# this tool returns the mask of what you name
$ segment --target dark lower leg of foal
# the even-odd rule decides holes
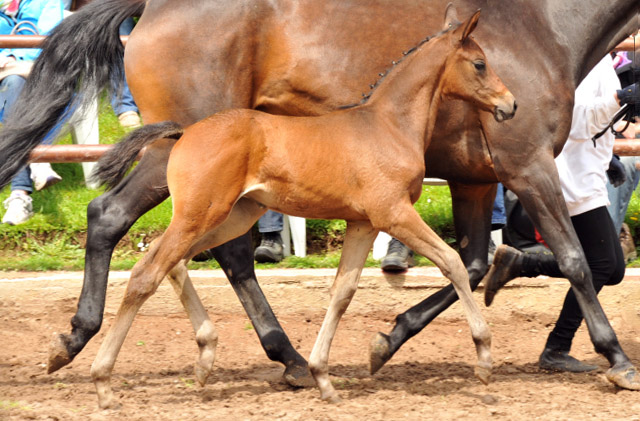
[[[293,386],[312,386],[314,382],[310,375],[307,362],[293,347],[289,339],[279,323],[260,287],[255,276],[253,260],[253,250],[250,232],[212,250],[215,258],[227,275],[233,288],[251,321],[260,340],[261,344],[269,359],[282,363],[286,368],[284,374],[286,381]]]

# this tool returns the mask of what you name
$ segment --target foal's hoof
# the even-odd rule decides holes
[[[618,369],[614,366],[612,367],[606,372],[606,376],[609,381],[615,384],[619,387],[630,390],[640,390],[640,373],[632,366],[620,369]]]
[[[492,368],[490,364],[489,365],[480,363],[475,367],[474,372],[475,376],[485,385],[489,384],[492,372]]]
[[[60,334],[55,336],[49,347],[49,359],[47,365],[47,373],[50,374],[69,364],[73,360],[68,353],[68,340],[65,334]]]
[[[284,380],[291,386],[299,388],[315,387],[316,385],[315,381],[311,374],[306,361],[304,364],[298,363],[291,364],[287,366],[283,374]]]
[[[389,350],[389,336],[380,332],[375,335],[370,344],[370,372],[373,376],[392,356]]]

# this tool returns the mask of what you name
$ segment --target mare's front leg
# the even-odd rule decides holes
[[[445,243],[421,218],[409,202],[398,205],[394,211],[395,213],[388,229],[388,233],[404,243],[409,247],[432,261],[452,283],[456,293],[460,299],[468,321],[477,352],[478,360],[475,371],[476,376],[487,385],[491,373],[492,361],[490,348],[491,344],[491,336],[489,328],[476,303],[473,298],[469,282],[469,275],[457,252]]]
[[[490,234],[491,212],[495,195],[496,185],[466,185],[450,182],[456,235],[460,248],[460,254],[469,274],[471,290],[475,290],[487,270],[488,243]],[[459,299],[452,283],[396,317],[395,324],[389,335],[379,333],[373,338],[370,349],[370,371],[373,375],[393,356],[404,343],[419,332],[441,313]]]
[[[583,314],[595,350],[606,357],[611,367],[607,372],[607,378],[613,383],[623,388],[635,390],[640,390],[640,375],[623,350],[601,306],[596,294],[587,261],[568,214],[558,179],[557,171],[553,160],[546,161],[541,158],[532,157],[530,166],[525,173],[536,175],[535,179],[540,195],[532,195],[530,184],[532,180],[515,177],[503,181],[505,185],[516,194],[537,228],[555,255],[560,269],[570,282]]]
[[[55,337],[50,347],[47,371],[51,373],[69,364],[99,330],[102,324],[110,262],[113,251],[118,242],[139,217],[159,204],[169,196],[166,180],[166,165],[171,148],[176,140],[163,139],[154,143],[147,151],[137,167],[115,188],[93,200],[88,207],[88,227],[85,257],[85,268],[83,284],[76,313],[71,320],[72,330],[70,334],[61,334]]]
[[[328,360],[331,343],[335,335],[339,321],[346,310],[355,292],[367,256],[377,233],[368,222],[348,222],[341,258],[336,277],[330,291],[331,299],[323,323],[309,358],[309,367],[320,390],[322,399],[334,403],[340,401],[340,397],[331,383],[328,370]]]

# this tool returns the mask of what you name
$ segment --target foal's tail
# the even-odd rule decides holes
[[[91,175],[92,181],[96,182],[105,187],[109,190],[115,187],[124,177],[127,171],[135,161],[138,155],[145,146],[161,138],[169,138],[178,139],[184,131],[182,127],[176,123],[169,121],[146,125],[131,132],[100,158]]]
[[[27,164],[30,152],[55,128],[58,122],[79,107],[94,100],[102,89],[112,81],[119,85],[123,74],[123,47],[119,37],[119,26],[128,17],[141,15],[145,6],[145,0],[101,0],[92,2],[61,22],[51,33],[43,44],[41,53],[35,62],[25,87],[0,131],[0,188],[8,184],[13,175]]]

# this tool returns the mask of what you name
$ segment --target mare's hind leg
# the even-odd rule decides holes
[[[464,309],[476,348],[478,359],[475,374],[483,383],[487,384],[491,373],[492,362],[491,355],[491,337],[489,328],[477,304],[473,298],[467,271],[461,260],[459,255],[425,224],[410,203],[400,204],[396,210],[398,213],[394,216],[388,232],[412,249],[433,261],[446,277],[450,279]]]
[[[245,256],[253,256],[253,247],[250,235],[244,235],[235,240],[226,243],[213,249],[213,254],[229,278],[234,280],[231,284],[253,325],[263,347],[269,359],[282,363],[285,367],[283,377],[287,383],[295,387],[308,387],[316,385],[308,369],[307,362],[294,348],[287,337],[268,303],[256,279],[253,264],[246,264]]]
[[[487,270],[488,243],[490,234],[491,215],[495,194],[496,185],[466,185],[450,182],[456,235],[460,246],[460,254],[469,274],[471,290],[475,290]],[[450,284],[440,290],[396,317],[395,324],[389,335],[379,333],[374,337],[370,351],[370,371],[373,375],[392,357],[403,344],[418,333],[440,314],[458,300],[458,296],[452,284]]]
[[[112,190],[96,198],[89,204],[87,212],[88,222],[84,277],[82,289],[76,313],[71,320],[72,330],[70,334],[61,334],[55,337],[50,347],[47,372],[52,373],[70,363],[99,330],[102,324],[110,261],[114,248],[122,237],[139,217],[166,199],[169,195],[166,179],[166,165],[171,148],[176,140],[161,139],[153,144],[149,149],[133,172]]]
[[[194,330],[196,337],[196,342],[199,348],[199,357],[194,369],[195,374],[201,386],[205,384],[207,379],[211,372],[215,361],[216,350],[218,339],[218,335],[207,313],[194,288],[186,267],[187,260],[181,260],[167,275],[173,287],[188,315]]]
[[[367,256],[377,233],[368,222],[348,222],[340,263],[336,277],[330,291],[331,297],[329,306],[309,359],[309,367],[320,390],[322,399],[331,402],[337,402],[341,399],[330,381],[328,370],[328,360],[331,343],[335,334],[340,319],[346,310],[356,290],[359,278]]]

